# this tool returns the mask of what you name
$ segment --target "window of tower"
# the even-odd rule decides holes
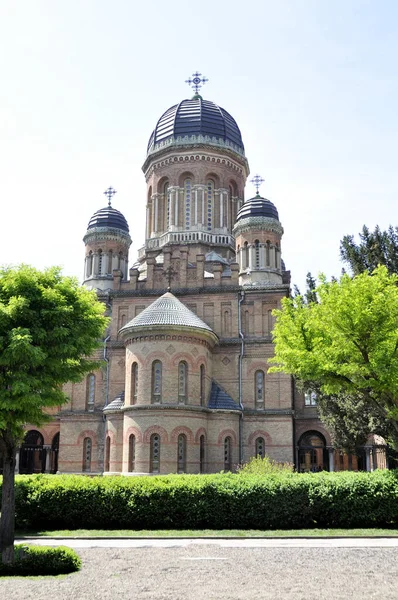
[[[101,249],[99,250],[98,251],[98,275],[100,275],[102,274],[103,262],[103,254]]]
[[[152,434],[150,441],[150,473],[159,473],[160,467],[160,438],[159,434]]]
[[[105,450],[104,472],[109,472],[110,470],[110,448],[111,444],[110,435],[106,437]]]
[[[152,367],[152,403],[161,403],[162,383],[162,363],[158,360],[153,362]]]
[[[256,457],[264,458],[265,454],[265,442],[263,437],[258,437],[255,442],[255,449]]]
[[[192,184],[191,179],[186,179],[184,183],[185,205],[185,225],[186,229],[190,229],[191,215],[191,204]]]
[[[130,472],[134,472],[135,468],[135,448],[136,442],[135,437],[132,433],[129,437],[128,459],[128,471]]]
[[[257,408],[263,408],[264,404],[264,380],[265,378],[264,373],[262,370],[258,370],[255,374],[255,403]]]
[[[202,364],[200,367],[200,402],[201,406],[205,406],[206,394],[205,371],[205,366]]]
[[[94,374],[90,374],[87,376],[86,385],[86,410],[91,412],[94,411],[95,399],[95,385],[96,381],[95,376]]]
[[[201,436],[200,437],[200,473],[204,473],[205,469],[205,436],[203,435]]]
[[[232,467],[231,445],[231,436],[230,438],[229,436],[225,438],[224,443],[224,471],[230,471]]]
[[[92,448],[92,442],[91,438],[87,437],[85,437],[83,443],[83,458],[82,471],[85,472],[90,472],[91,470]]]
[[[112,275],[112,271],[113,269],[112,264],[113,258],[113,254],[112,250],[109,250],[108,255],[108,264],[107,273],[108,275]]]
[[[212,211],[214,192],[214,183],[212,180],[208,180],[206,188],[207,198],[207,228],[210,232],[212,228]]]
[[[135,404],[137,402],[138,388],[138,365],[135,361],[131,367],[131,404]]]
[[[166,230],[169,226],[170,224],[170,220],[171,200],[170,195],[169,184],[167,181],[164,186],[164,198],[166,217]]]
[[[185,403],[187,400],[187,373],[188,369],[186,361],[181,361],[178,366],[178,403]]]
[[[255,264],[256,268],[260,268],[260,247],[259,240],[255,240]]]

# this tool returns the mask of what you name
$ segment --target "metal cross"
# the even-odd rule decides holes
[[[117,192],[111,187],[109,187],[104,193],[108,198],[108,206],[111,206],[111,202],[112,198]]]
[[[164,275],[167,279],[168,283],[168,292],[172,291],[171,290],[171,282],[173,278],[177,275],[177,272],[172,268],[174,267],[170,266],[168,268],[163,271],[163,277]]]
[[[209,80],[205,77],[202,77],[202,73],[196,72],[192,74],[192,80],[190,77],[188,80],[184,81],[189,84],[195,92],[195,94],[198,94],[201,87]]]
[[[259,189],[264,180],[262,177],[257,174],[258,175],[255,175],[251,181],[251,183],[255,186],[257,195],[259,194]]]

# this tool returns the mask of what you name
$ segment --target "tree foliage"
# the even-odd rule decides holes
[[[282,309],[274,312],[277,318],[274,330],[275,352],[273,371],[282,371],[294,375],[304,387],[316,390],[321,414],[331,428],[349,441],[345,445],[351,445],[357,443],[372,431],[391,438],[394,442],[398,442],[398,275],[390,275],[386,267],[379,267],[371,274],[365,272],[354,277],[344,274],[339,281],[328,282],[323,276],[316,292],[319,302],[307,302],[300,296],[282,300]]]
[[[22,438],[25,424],[39,425],[49,419],[45,409],[63,404],[67,399],[61,386],[68,381],[80,381],[85,374],[99,365],[89,357],[97,347],[108,321],[104,316],[104,307],[97,299],[95,293],[81,287],[75,279],[62,276],[58,268],[51,268],[41,272],[24,265],[17,268],[0,268],[0,453],[3,457],[3,497],[0,527],[0,546],[5,561],[13,561],[10,545],[13,540],[13,475],[16,449]]]
[[[362,231],[359,233],[360,243],[356,243],[353,235],[348,235],[344,237],[340,244],[340,255],[342,259],[350,268],[354,275],[367,271],[370,273],[380,265],[384,265],[390,273],[398,274],[398,227],[393,228],[391,225],[386,231],[381,231],[378,225],[372,233],[364,224]]]

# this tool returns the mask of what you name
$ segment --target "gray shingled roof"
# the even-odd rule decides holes
[[[217,382],[213,380],[211,390],[208,408],[214,409],[235,410],[241,410],[239,406],[225,391]]]
[[[205,330],[214,334],[211,328],[171,293],[167,292],[159,298],[128,323],[120,330],[121,332],[128,331],[132,329],[153,326],[180,326]]]
[[[110,412],[114,411],[119,410],[124,407],[124,400],[125,394],[123,390],[111,403],[104,407],[103,412]]]

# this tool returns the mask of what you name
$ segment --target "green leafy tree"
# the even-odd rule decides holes
[[[359,235],[360,243],[356,243],[353,235],[348,235],[344,237],[340,244],[340,255],[342,259],[349,267],[354,275],[367,271],[370,273],[380,265],[386,266],[389,272],[398,274],[398,227],[393,228],[391,225],[386,231],[381,231],[378,225],[372,233],[365,225]]]
[[[370,431],[389,437],[394,443],[398,442],[398,275],[390,275],[386,267],[379,267],[371,274],[366,272],[354,277],[344,274],[339,281],[328,282],[323,276],[316,292],[319,302],[306,303],[301,296],[282,300],[282,310],[274,311],[276,322],[274,330],[275,354],[271,371],[282,371],[294,375],[304,388],[317,390],[321,416],[348,445],[362,443]]]
[[[99,364],[89,358],[97,347],[107,324],[103,306],[97,299],[95,293],[79,286],[77,280],[62,276],[58,268],[51,268],[41,272],[25,265],[15,268],[0,268],[0,453],[3,457],[2,508],[0,526],[0,547],[3,563],[12,563],[14,558],[13,546],[14,540],[15,510],[14,478],[16,451],[23,437],[24,424],[40,425],[49,420],[46,409],[64,404],[67,400],[61,386],[68,381],[77,382]]]

